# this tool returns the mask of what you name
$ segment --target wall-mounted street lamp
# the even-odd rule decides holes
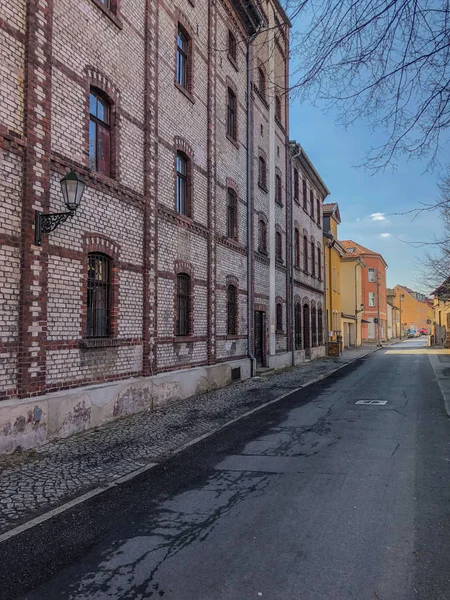
[[[60,225],[75,214],[76,209],[79,207],[86,185],[81,177],[73,171],[70,171],[60,182],[62,193],[68,212],[60,213],[45,214],[39,211],[35,211],[35,245],[40,246],[42,241],[42,234],[52,232]]]
[[[360,309],[358,309],[356,310],[356,314],[357,314],[364,311],[364,304],[361,303],[360,305]]]

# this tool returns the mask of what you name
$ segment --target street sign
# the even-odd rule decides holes
[[[379,319],[378,318],[374,318],[374,323],[377,324],[379,323]]]

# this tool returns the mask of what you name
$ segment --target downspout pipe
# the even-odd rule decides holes
[[[291,323],[291,358],[292,366],[295,366],[295,318],[294,295],[294,201],[293,178],[293,161],[301,155],[302,147],[298,144],[298,150],[294,155],[290,155],[289,171],[290,179],[290,204],[291,228],[290,259],[290,301]]]
[[[324,284],[325,312],[326,334],[326,356],[328,356],[329,342],[329,316],[327,308],[327,270],[326,252],[326,248],[329,247],[330,249],[334,246],[335,242],[333,235],[329,233],[324,231],[323,234],[327,239],[327,244],[324,244]],[[331,277],[331,251],[330,256],[329,266],[330,272],[329,283],[328,285],[331,285],[332,278]],[[332,291],[330,287],[330,312],[332,309]]]
[[[247,102],[246,106],[247,114],[247,127],[246,131],[247,153],[246,169],[247,201],[247,353],[250,360],[250,377],[254,376],[255,357],[252,352],[252,336],[253,304],[251,295],[252,277],[253,251],[253,232],[252,195],[252,113],[251,90],[252,81],[251,74],[251,45],[260,32],[262,25],[248,40],[246,60],[247,78]]]

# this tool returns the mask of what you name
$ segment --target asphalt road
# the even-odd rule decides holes
[[[0,599],[23,598],[30,600],[75,599],[258,600],[450,600],[450,422],[423,340],[410,340],[365,358],[323,381],[296,393],[227,428],[154,469],[0,545]],[[360,400],[387,402],[383,404],[355,404]]]

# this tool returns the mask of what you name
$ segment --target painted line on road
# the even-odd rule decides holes
[[[62,513],[83,503],[88,500],[124,483],[129,481],[161,464],[157,462],[152,462],[133,471],[103,486],[94,489],[47,512],[0,535],[0,544],[32,528],[45,522]],[[370,355],[383,348],[377,347],[363,356],[358,357],[315,379],[308,382],[248,411],[212,430],[190,441],[173,451],[167,460],[227,427],[265,408],[318,382],[323,380],[360,359]]]

